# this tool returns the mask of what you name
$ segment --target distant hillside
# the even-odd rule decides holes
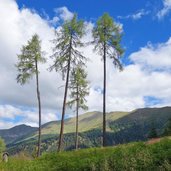
[[[150,131],[152,127],[156,128],[159,135],[162,134],[163,130],[171,116],[171,107],[164,107],[162,108],[150,108],[138,109],[131,112],[115,112],[107,113],[107,135],[108,145],[113,145],[135,141],[147,140]],[[93,147],[100,146],[102,138],[102,112],[90,112],[84,114],[79,117],[79,143],[80,141],[79,148]],[[60,127],[60,121],[55,121],[44,124],[42,127],[42,151],[52,151],[56,150],[56,149]],[[16,139],[11,143],[7,145],[11,153],[15,153],[17,148],[17,151],[23,150],[23,148],[29,151],[34,151],[35,147],[37,144],[37,130],[33,130],[23,136]],[[75,130],[75,118],[65,119],[64,142],[64,146],[65,150],[74,148]]]
[[[101,128],[102,126],[102,113],[100,112],[94,111],[96,112],[89,112],[79,116],[79,132],[85,132],[94,129]],[[42,135],[44,135],[55,134],[55,135],[59,134],[60,130],[60,121],[54,121],[47,123],[42,126]],[[67,119],[65,121],[64,133],[71,133],[75,132],[75,117]],[[127,115],[128,114],[130,114],[127,112],[110,112],[112,113],[107,113],[107,122],[114,121]],[[32,138],[38,135],[38,132],[36,131],[30,135],[27,139]],[[109,130],[109,127],[108,128]]]
[[[171,119],[171,107],[164,107],[162,108],[148,108],[138,109],[133,112],[130,113],[130,114],[115,121],[111,121],[109,124],[111,129],[112,129],[112,133],[110,135],[111,138],[109,144],[113,144],[124,143],[133,141],[146,140],[151,129],[154,127],[156,128],[158,135],[161,135],[163,132],[163,130],[167,123],[169,119],[170,117]],[[111,140],[112,138],[112,142]]]
[[[21,139],[22,137],[27,135],[37,130],[37,129],[38,128],[29,126],[22,124],[24,125],[21,125],[13,127],[14,128],[0,130],[0,137],[1,137],[5,140],[6,144],[12,143],[13,142],[17,140],[17,139]]]

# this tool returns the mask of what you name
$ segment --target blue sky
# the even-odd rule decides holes
[[[99,0],[88,0],[84,1],[70,0],[53,1],[45,0],[38,1],[32,0],[27,1],[25,0],[18,0],[18,5],[19,3],[20,8],[27,7],[36,10],[39,14],[44,15],[44,12],[48,14],[52,18],[55,14],[53,9],[58,8],[65,6],[71,11],[77,13],[79,17],[88,21],[95,22],[99,16],[101,16],[104,12],[108,12],[116,21],[120,22],[124,25],[124,29],[123,44],[126,48],[125,56],[127,56],[131,53],[138,50],[139,48],[145,46],[149,42],[156,43],[163,42],[167,41],[167,40],[170,35],[170,26],[171,28],[170,14],[163,18],[159,20],[156,15],[163,7],[163,0],[142,0],[137,2],[136,0],[118,0],[114,1],[108,0],[103,0],[99,2]],[[142,10],[143,10],[149,14],[145,15],[138,19],[126,18],[122,19],[117,16],[127,17],[125,16],[136,14]]]
[[[42,50],[47,52],[46,57],[48,59],[46,64],[40,65],[40,86],[42,102],[42,113],[43,123],[59,119],[62,107],[63,93],[63,87],[64,83],[61,78],[61,74],[54,72],[50,73],[46,70],[52,62],[49,57],[52,53],[53,44],[49,41],[54,39],[54,30],[57,29],[64,20],[68,19],[76,12],[79,18],[85,20],[87,32],[82,41],[88,42],[92,39],[91,31],[96,21],[104,12],[108,12],[123,29],[123,35],[122,44],[125,49],[125,53],[122,60],[125,66],[123,72],[118,72],[114,67],[111,60],[107,60],[107,111],[130,111],[138,108],[149,107],[156,107],[171,106],[171,101],[170,97],[171,91],[171,20],[171,0],[142,0],[137,2],[136,0],[117,0],[113,1],[109,0],[87,0],[83,1],[69,0],[1,0],[0,11],[0,22],[1,26],[0,31],[0,71],[1,75],[0,80],[0,128],[5,128],[24,123],[33,126],[37,126],[38,121],[37,108],[37,101],[35,91],[35,82],[34,78],[26,86],[21,86],[16,83],[17,70],[14,66],[17,61],[17,56],[20,52],[21,47],[30,39],[33,34],[37,33],[42,41]],[[93,52],[92,45],[79,50],[90,60],[87,64],[88,79],[90,83],[90,94],[87,98],[87,104],[89,107],[89,111],[102,111],[103,69],[101,58],[98,54]],[[73,110],[67,109],[67,117],[74,116]],[[79,112],[84,114],[84,111]]]

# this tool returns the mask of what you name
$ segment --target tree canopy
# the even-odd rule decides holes
[[[110,17],[108,13],[104,13],[98,20],[94,29],[93,30],[93,34],[94,40],[92,43],[95,45],[94,50],[98,52],[100,55],[104,55],[104,47],[106,51],[106,55],[112,59],[115,66],[122,70],[123,68],[119,59],[123,54],[124,53],[124,49],[121,46],[122,34],[120,26]]]
[[[44,57],[43,56],[43,52],[41,50],[40,42],[39,37],[36,33],[29,42],[28,40],[28,42],[27,45],[22,47],[21,52],[22,53],[18,55],[18,61],[19,61],[16,65],[17,68],[19,73],[17,77],[17,82],[21,84],[24,84],[28,82],[37,72],[39,72],[36,68],[36,61],[42,63],[44,63],[46,61]]]

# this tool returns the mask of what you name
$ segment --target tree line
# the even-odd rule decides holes
[[[86,34],[84,21],[79,19],[75,13],[71,20],[64,21],[60,29],[55,31],[55,37],[52,42],[54,46],[53,49],[53,53],[50,57],[53,61],[53,65],[49,69],[50,71],[54,70],[58,72],[62,73],[62,77],[65,82],[65,86],[63,102],[61,121],[61,125],[58,146],[58,152],[62,151],[63,137],[64,127],[65,111],[67,106],[75,108],[76,114],[76,128],[75,145],[75,149],[78,149],[78,124],[79,109],[87,110],[89,108],[86,104],[86,98],[89,94],[89,83],[87,80],[87,73],[85,69],[86,67],[87,59],[79,50],[78,48],[88,46],[82,40],[83,36]],[[106,147],[106,79],[106,59],[111,58],[113,62],[114,66],[121,70],[123,69],[120,60],[120,58],[124,52],[124,50],[121,45],[122,34],[120,28],[110,15],[105,12],[97,21],[92,31],[93,41],[88,43],[94,45],[94,50],[102,56],[103,64],[104,77],[103,82],[103,141],[102,145]],[[18,62],[16,65],[18,72],[17,78],[17,82],[22,85],[27,83],[33,76],[36,78],[37,96],[39,116],[38,146],[37,153],[38,158],[41,152],[41,100],[39,86],[39,63],[45,63],[46,61],[43,51],[41,49],[41,42],[38,35],[35,33],[25,46],[22,47],[21,52],[18,56]],[[67,99],[69,88],[71,100],[69,102]]]

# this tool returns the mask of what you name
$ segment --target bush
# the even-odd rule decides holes
[[[0,140],[0,153],[1,155],[2,151],[3,153],[6,148],[6,146],[4,141],[1,137]]]
[[[167,139],[164,139],[160,142],[149,145],[145,143],[141,142],[136,143],[132,143],[125,145],[120,145],[115,147],[97,148],[91,148],[82,150],[66,152],[45,154],[38,159],[32,160],[18,160],[14,158],[9,161],[8,165],[0,165],[0,170],[9,171],[7,170],[14,171],[45,171],[161,171],[159,170],[170,171],[171,169],[171,140]]]

